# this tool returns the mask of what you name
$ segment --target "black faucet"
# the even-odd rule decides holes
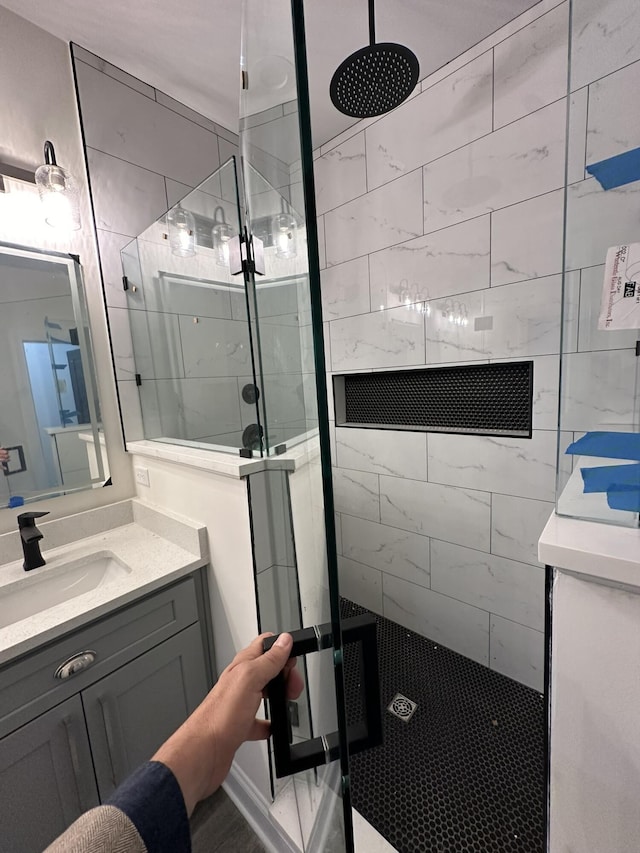
[[[40,518],[49,514],[48,512],[25,512],[17,516],[24,557],[23,567],[25,571],[29,571],[39,567],[43,566],[47,563],[43,558],[40,551],[40,540],[44,538],[40,530],[36,526],[35,519]]]

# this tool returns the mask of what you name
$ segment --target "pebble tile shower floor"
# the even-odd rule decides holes
[[[401,853],[544,853],[544,751],[545,705],[541,694],[378,615],[378,642],[384,734],[384,745],[351,758],[352,797],[354,807]],[[357,645],[345,646],[345,676],[349,719],[356,721],[361,715]],[[418,705],[409,723],[391,715],[386,709],[398,692]],[[343,598],[342,617],[369,612]]]

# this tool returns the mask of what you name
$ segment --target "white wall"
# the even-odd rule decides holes
[[[336,428],[334,446],[336,504],[341,520],[342,594],[507,675],[541,690],[543,671],[543,569],[537,561],[536,541],[553,507],[555,488],[562,281],[569,3],[545,0],[424,81],[409,101],[381,119],[362,121],[316,152],[315,168],[321,245],[323,305],[331,368],[336,372],[533,359],[533,439],[453,435]],[[575,298],[565,346],[579,362],[565,390],[567,412],[588,408],[592,394],[585,376],[596,376],[599,409],[615,408],[624,424],[633,408],[630,352],[598,352],[608,346],[588,333],[598,295],[598,278],[607,246],[637,237],[639,184],[605,195],[593,179],[585,180],[585,165],[608,151],[615,153],[640,144],[636,109],[632,119],[625,111],[635,96],[640,54],[637,35],[640,6],[632,0],[575,0],[569,174],[569,293],[582,286],[580,315]],[[466,326],[451,324],[445,315],[452,310],[469,318]],[[594,422],[575,417],[566,429],[588,428]],[[613,126],[625,128],[617,138]]]
[[[640,679],[637,672],[640,655],[640,590],[614,588],[559,572],[556,576],[553,595],[553,648],[552,681],[550,853],[629,853],[638,849],[640,836],[640,812],[637,793],[640,774],[640,738],[638,734],[638,709],[640,705]]]
[[[54,144],[59,163],[70,170],[80,184],[82,230],[67,238],[61,237],[41,220],[36,188],[11,182],[10,192],[0,195],[0,240],[37,248],[78,254],[83,266],[89,313],[91,322],[107,448],[114,486],[106,489],[96,489],[43,502],[42,508],[48,510],[56,517],[125,498],[133,493],[130,463],[123,450],[121,432],[106,325],[104,304],[88,193],[69,51],[66,44],[0,6],[0,123],[2,130],[0,141],[0,157],[32,169],[43,163],[43,142],[49,138]],[[14,529],[16,510],[3,510],[0,514],[0,532]]]
[[[141,500],[172,511],[207,526],[210,555],[210,568],[208,574],[216,665],[219,672],[230,663],[236,653],[254,639],[258,632],[247,489],[244,481],[156,459],[134,456],[133,465],[148,468],[150,487],[138,486],[138,496]],[[236,758],[237,765],[247,774],[265,797],[270,795],[266,745],[260,742],[243,745]]]

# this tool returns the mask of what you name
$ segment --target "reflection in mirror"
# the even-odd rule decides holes
[[[101,433],[95,375],[79,261],[72,256],[29,249],[0,243],[0,413],[0,447],[4,449],[0,459],[0,506],[18,507],[26,501],[59,495],[93,486],[102,486],[109,476]]]

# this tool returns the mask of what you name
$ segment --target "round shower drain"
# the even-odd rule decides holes
[[[387,709],[389,712],[398,718],[406,722],[412,717],[417,707],[417,704],[401,694],[396,694]]]

